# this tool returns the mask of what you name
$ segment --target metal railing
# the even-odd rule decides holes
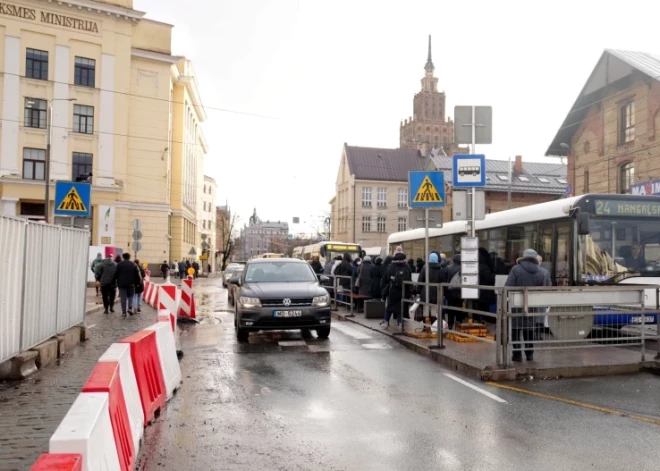
[[[67,329],[84,321],[87,283],[89,231],[31,222],[21,219],[0,216],[0,265],[4,271],[0,288],[0,363],[42,342]]]

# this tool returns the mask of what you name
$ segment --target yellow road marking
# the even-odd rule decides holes
[[[649,423],[660,426],[660,419],[645,416],[636,414],[631,414],[621,411],[599,406],[592,404],[552,395],[506,385],[494,382],[486,382],[487,385],[511,391],[525,394],[537,397],[560,402],[600,412],[621,417],[628,417],[640,421]]]

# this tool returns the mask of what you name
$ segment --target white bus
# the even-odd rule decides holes
[[[553,285],[564,286],[595,284],[633,284],[660,285],[660,197],[650,196],[606,194],[589,194],[488,214],[484,220],[475,222],[480,247],[487,250],[497,274],[506,275],[526,248],[534,248],[543,258],[542,265],[550,271]],[[446,222],[442,228],[430,229],[430,250],[436,250],[450,257],[460,251],[460,237],[466,235],[466,221]],[[392,234],[387,238],[391,253],[398,244],[402,246],[408,258],[424,257],[424,229],[416,229]],[[618,316],[596,316],[595,325],[623,325],[641,323],[641,317],[624,314]],[[644,323],[658,323],[658,314],[650,312]],[[648,297],[649,308],[655,309],[655,294]]]
[[[360,245],[349,243],[328,241],[325,241],[314,244],[293,248],[292,256],[303,260],[310,261],[314,256],[318,256],[323,265],[336,257],[345,253],[349,253],[353,259],[356,255],[362,257],[364,253]]]

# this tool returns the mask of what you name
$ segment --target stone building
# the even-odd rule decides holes
[[[206,174],[203,178],[203,182],[201,198],[201,208],[198,209],[198,225],[200,232],[200,241],[199,243],[202,248],[200,260],[212,260],[216,245],[216,208],[215,201],[217,190],[216,180]],[[208,248],[204,254],[203,245],[204,240],[208,244]]]
[[[545,154],[567,156],[568,166],[567,178],[570,192],[575,195],[587,193],[623,193],[660,194],[660,185],[651,185],[653,181],[660,179],[660,141],[657,136],[660,131],[660,56],[646,53],[608,49],[604,51]]]
[[[192,64],[183,57],[171,54],[172,25],[145,18],[145,13],[134,9],[132,0],[78,0],[73,3],[15,0],[1,9],[0,56],[3,72],[0,78],[1,109],[0,164],[0,214],[31,219],[71,223],[53,217],[56,180],[72,181],[83,175],[92,175],[91,218],[75,218],[75,226],[90,228],[92,246],[110,247],[132,252],[132,221],[142,220],[141,260],[151,263],[186,257],[198,240],[197,202],[201,185],[203,162],[207,147],[201,127],[205,116]],[[46,184],[51,193],[46,204]],[[47,155],[49,136],[51,141],[50,156]]]
[[[242,227],[240,236],[241,238],[242,259],[247,260],[257,255],[269,252],[281,253],[286,246],[285,242],[289,233],[289,227],[287,222],[279,221],[261,220],[258,215],[255,208],[253,214],[249,220],[249,224]]]
[[[421,81],[421,90],[415,94],[413,101],[413,116],[402,121],[400,127],[400,149],[417,150],[424,142],[435,148],[441,148],[449,155],[465,150],[456,148],[454,144],[454,122],[446,116],[446,94],[438,90],[438,79],[434,74],[435,67],[432,61],[431,36],[429,36],[427,61],[424,68],[425,74]]]

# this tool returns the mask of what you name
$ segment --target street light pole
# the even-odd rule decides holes
[[[50,167],[51,153],[52,131],[52,123],[53,107],[52,105],[54,101],[77,101],[76,98],[59,99],[55,98],[48,101],[48,112],[47,121],[48,125],[47,136],[47,143],[45,167],[45,190],[44,217],[45,223],[49,223],[49,212],[50,188]]]

